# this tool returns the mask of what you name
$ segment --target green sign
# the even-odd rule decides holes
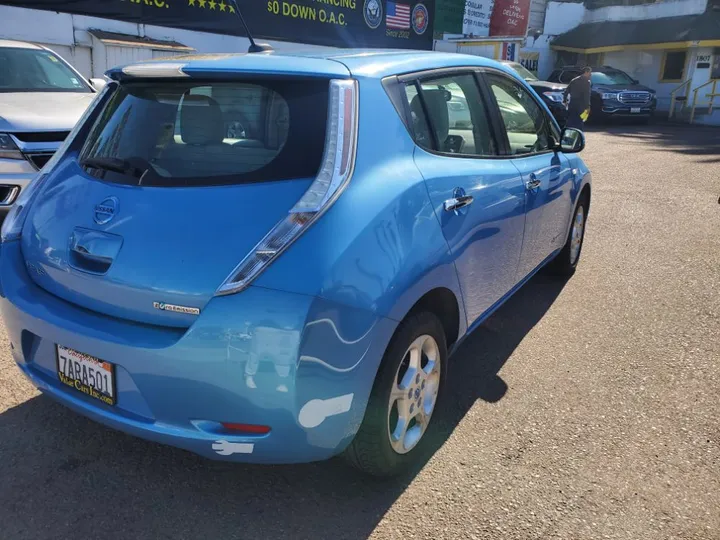
[[[444,33],[461,34],[463,26],[463,20],[465,9],[465,0],[436,0],[435,12],[434,31],[436,39],[440,39]]]

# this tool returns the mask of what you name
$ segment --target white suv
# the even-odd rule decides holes
[[[100,79],[86,80],[68,63],[52,51],[44,47],[25,42],[0,40],[0,222],[4,218],[9,208],[22,190],[50,158],[78,121],[104,82]]]

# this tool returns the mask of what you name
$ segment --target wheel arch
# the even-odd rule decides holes
[[[437,316],[443,326],[445,335],[447,348],[450,349],[453,344],[456,343],[460,336],[460,323],[461,319],[460,304],[457,297],[449,288],[443,287],[438,287],[429,291],[419,298],[406,314],[405,319],[418,313],[425,312],[429,312]]]

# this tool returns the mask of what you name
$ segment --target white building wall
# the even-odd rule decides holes
[[[482,45],[457,45],[457,52],[463,54],[468,54],[472,55],[481,56],[493,59],[498,59],[498,55],[496,55],[497,48],[495,44],[486,44]]]
[[[523,52],[537,52],[539,56],[538,59],[538,77],[544,79],[548,77],[554,66],[554,57],[549,45],[550,41],[549,36],[542,35],[535,39],[532,37],[527,37],[526,44],[521,50]]]
[[[529,21],[528,29],[529,33],[536,31],[542,32],[545,24],[545,19],[548,0],[531,0],[530,6]]]
[[[116,62],[123,61],[126,55],[153,56],[152,49],[146,52],[138,52],[140,48],[122,48],[135,51],[112,52],[109,56],[103,51],[99,55],[97,41],[93,39],[87,31],[91,29],[95,29],[162,40],[174,40],[203,53],[226,52],[246,52],[250,42],[246,38],[132,23],[100,18],[5,6],[0,6],[0,38],[21,40],[44,44],[54,50],[72,64],[87,78],[100,76]],[[316,46],[288,42],[266,41],[278,50],[320,48]]]
[[[587,10],[583,22],[585,23],[611,21],[644,20],[648,20],[660,18],[699,14],[704,12],[707,4],[707,0],[672,0],[650,4],[631,6],[611,6],[594,10]]]
[[[584,5],[581,3],[555,2],[550,1],[547,5],[547,9],[544,30],[544,34],[551,36],[555,36],[566,32],[576,27],[582,23],[586,12]]]

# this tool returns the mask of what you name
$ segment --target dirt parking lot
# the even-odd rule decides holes
[[[143,539],[367,538],[630,539],[720,539],[720,171],[720,129],[625,125],[591,129],[584,157],[594,173],[593,199],[582,263],[576,275],[565,284],[539,274],[466,342],[451,363],[449,402],[442,412],[442,431],[435,454],[420,471],[405,478],[381,482],[362,477],[339,461],[301,466],[259,467],[209,462],[185,452],[139,440],[101,427],[38,395],[14,367],[5,336],[0,334],[0,533],[2,539],[128,538]]]

